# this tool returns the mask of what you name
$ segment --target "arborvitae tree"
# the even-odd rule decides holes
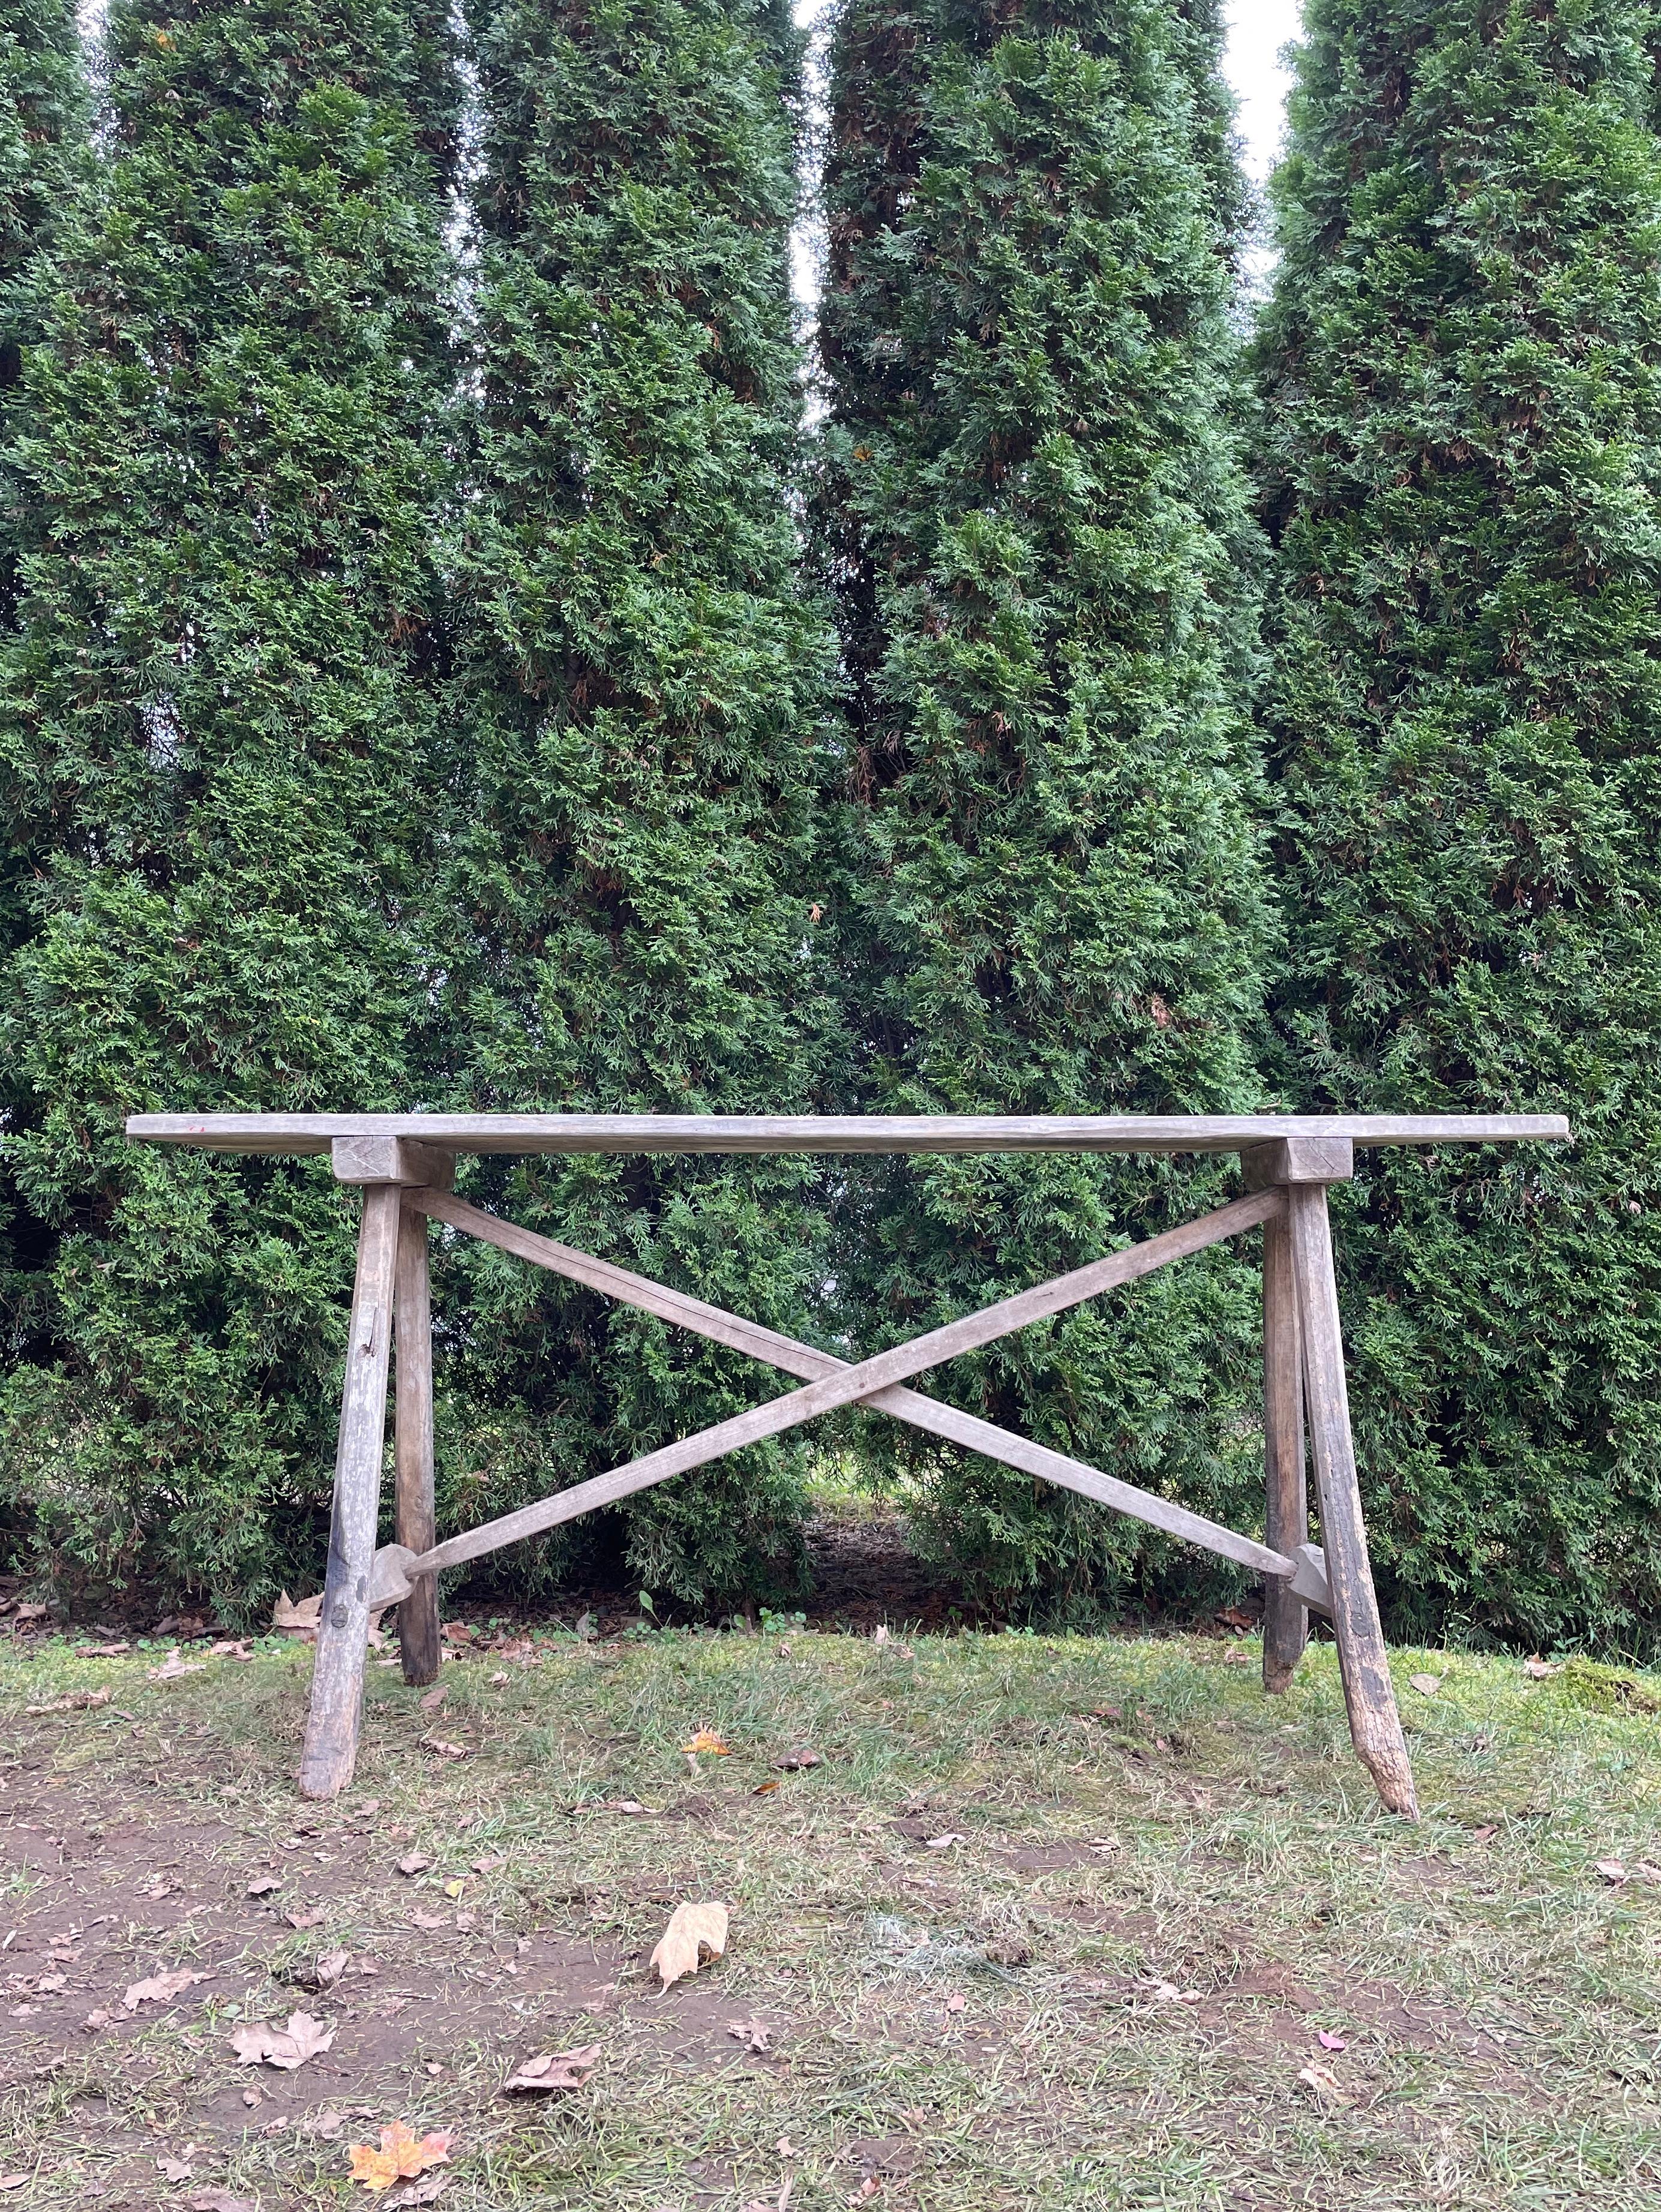
[[[833,40],[829,270],[822,327],[830,410],[818,515],[839,600],[854,720],[845,933],[865,1054],[854,1079],[860,1103],[879,1111],[1080,1112],[1231,1109],[1260,1103],[1250,1042],[1267,927],[1252,817],[1259,785],[1243,708],[1251,623],[1239,572],[1252,548],[1232,430],[1227,210],[1238,203],[1224,142],[1214,14],[1151,0],[846,1]],[[1226,1249],[947,1370],[940,1383],[978,1411],[1233,1519],[1250,1520],[1261,1474],[1244,1410],[1256,1297],[1253,1268]],[[843,1279],[861,1348],[953,1314],[1202,1210],[1223,1196],[1222,1170],[1183,1162],[990,1158],[904,1163],[850,1184]],[[922,1455],[923,1528],[996,1588],[1092,1601],[1166,1556],[1130,1522],[983,1463]],[[899,1444],[891,1430],[871,1438],[885,1460]]]
[[[422,781],[432,716],[421,664],[434,613],[435,425],[448,394],[443,236],[455,85],[441,0],[202,0],[178,7],[119,0],[111,17],[108,158],[91,204],[70,215],[40,299],[45,337],[26,353],[11,460],[23,513],[19,635],[0,662],[0,826],[9,868],[27,872],[32,929],[0,980],[0,1036],[18,1251],[6,1288],[12,1342],[0,1413],[8,1492],[33,1507],[45,1556],[64,1579],[154,1573],[229,1605],[256,1599],[314,1542],[326,1499],[354,1218],[322,1164],[243,1163],[128,1148],[120,1125],[128,1109],[389,1108],[405,1103],[404,1036],[417,979],[409,907],[423,891]]]
[[[12,0],[0,13],[0,438],[9,428],[10,403],[21,373],[23,345],[33,337],[33,294],[27,280],[34,257],[47,246],[85,177],[88,100],[72,0]],[[0,622],[9,627],[14,609],[16,520],[3,481],[0,480]]]
[[[1661,1592],[1661,1467],[1653,1406],[1661,1338],[1661,155],[1652,122],[1655,12],[1629,0],[1543,8],[1499,0],[1312,0],[1278,197],[1281,259],[1263,340],[1267,514],[1276,543],[1271,714],[1288,928],[1281,1018],[1305,1105],[1365,1110],[1566,1110],[1574,1146],[1373,1156],[1342,1219],[1360,1436],[1383,1594],[1403,1631],[1464,1623],[1536,1643],[1591,1634],[1652,1646]]]
[[[787,280],[797,52],[782,0],[478,1],[472,12],[480,113],[477,303],[483,424],[458,580],[456,728],[465,733],[442,903],[461,930],[447,957],[438,1027],[456,1052],[450,1095],[482,1109],[715,1112],[802,1111],[813,1103],[827,1048],[813,930],[822,895],[814,868],[812,783],[830,633],[800,586],[791,485],[799,399]],[[452,1340],[441,1419],[442,1512],[465,1522],[560,1486],[726,1414],[779,1386],[748,1363],[497,1256],[462,1249],[438,1288],[441,1310],[470,1316]],[[631,1158],[478,1164],[463,1184],[523,1223],[800,1332],[820,1277],[812,1210],[800,1200],[809,1163]],[[762,1449],[642,1496],[611,1521],[633,1574],[648,1589],[698,1606],[788,1589],[800,1573],[800,1447]],[[546,1576],[572,1556],[565,1540],[502,1567]]]

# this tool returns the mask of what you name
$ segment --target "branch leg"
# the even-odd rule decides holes
[[[1363,1524],[1350,1425],[1327,1197],[1324,1186],[1311,1182],[1288,1188],[1289,1218],[1311,1446],[1319,1496],[1323,1541],[1333,1601],[1332,1613],[1353,1741],[1387,1808],[1411,1820],[1419,1817],[1413,1780],[1389,1669]]]
[[[382,1184],[365,1188],[336,1464],[330,1545],[300,1783],[303,1796],[332,1798],[350,1782],[356,1761],[369,1623],[367,1597],[376,1544],[400,1195],[397,1186]]]
[[[397,1253],[395,1406],[396,1449],[396,1541],[417,1553],[428,1550],[436,1541],[434,1486],[433,1396],[428,1220],[426,1215],[406,1203],[402,1211]],[[399,1631],[404,1680],[413,1685],[436,1681],[441,1664],[438,1578],[428,1574],[414,1578],[411,1594],[399,1606]]]
[[[1263,1231],[1263,1376],[1266,1496],[1265,1540],[1270,1548],[1292,1556],[1309,1535],[1304,1439],[1302,1365],[1288,1215],[1265,1221]],[[1283,1578],[1266,1577],[1263,1634],[1263,1683],[1266,1692],[1286,1692],[1308,1640],[1308,1612]]]

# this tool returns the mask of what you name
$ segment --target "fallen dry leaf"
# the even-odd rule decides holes
[[[943,1850],[969,1839],[963,1832],[948,1832],[926,1840],[925,1847],[932,1850]]]
[[[283,1877],[268,1872],[256,1876],[246,1884],[246,1894],[252,1897],[265,1895],[282,1887]]]
[[[819,1754],[809,1748],[799,1747],[790,1751],[774,1763],[780,1771],[788,1772],[808,1770],[819,1766],[822,1763]]]
[[[472,1869],[475,1875],[482,1875],[496,1870],[508,1863],[505,1855],[481,1856],[472,1863]]]
[[[285,1589],[275,1603],[271,1618],[271,1627],[281,1631],[314,1634],[319,1627],[322,1601],[322,1593],[296,1602],[291,1600]]]
[[[156,1682],[170,1681],[196,1672],[205,1671],[205,1662],[186,1662],[175,1648],[161,1665],[147,1670],[148,1679]]]
[[[166,2179],[176,2183],[190,2182],[194,2177],[194,2168],[186,2161],[165,2156],[155,2160],[157,2169]]]
[[[563,2052],[536,2055],[522,2062],[502,2084],[504,2092],[545,2093],[581,2088],[594,2066],[602,2046],[596,2045]]]
[[[435,1756],[461,1760],[468,1756],[467,1747],[453,1741],[428,1736],[420,1739],[420,1747]]]
[[[945,2010],[951,2014],[961,2014],[966,2008],[966,2000],[963,1993],[956,1990],[948,1995],[945,2001]]]
[[[1165,1980],[1156,1980],[1142,1985],[1155,2002],[1186,2004],[1197,2004],[1202,2002],[1202,1993],[1197,1990],[1184,1990],[1176,1984]]]
[[[24,2172],[0,2177],[0,2191],[12,2191],[27,2185],[33,2177]]]
[[[757,2018],[752,2017],[749,2021],[729,2023],[727,2032],[729,2036],[742,2042],[748,2055],[767,2055],[770,2049],[770,2028]]]
[[[850,2195],[846,2201],[849,2206],[855,2206],[868,2203],[870,2199],[880,2192],[882,2185],[880,2179],[875,2176],[867,2176],[858,2189]]]
[[[82,2024],[83,2031],[95,2033],[109,2025],[113,2016],[107,2009],[100,2008],[90,2012]]]
[[[1300,2069],[1297,2078],[1312,2090],[1318,2099],[1327,2101],[1342,2103],[1350,2101],[1349,2095],[1329,2069],[1318,2064],[1311,2063]]]
[[[292,2014],[285,2029],[275,2029],[263,2023],[241,2028],[232,2036],[232,2045],[239,2063],[266,2063],[282,2070],[294,2070],[332,2047],[335,2032],[309,2014],[298,2012]]]
[[[420,2179],[401,2185],[385,2200],[389,2208],[399,2208],[431,2203],[445,2190],[451,2177],[445,2173],[433,2172]]]
[[[425,1694],[417,1701],[421,1711],[429,1713],[438,1711],[447,1697],[449,1686],[446,1683],[441,1683]]]
[[[629,1799],[612,1801],[604,1808],[629,1815],[639,1815],[647,1814],[649,1809],[639,1802]]]
[[[754,1788],[751,1794],[755,1796],[764,1796],[777,1793],[782,1786],[779,1781],[775,1778],[764,1781]]]
[[[417,1852],[411,1851],[397,1862],[396,1871],[406,1876],[411,1876],[429,1868],[432,1863],[429,1858]]]
[[[506,1685],[510,1678],[506,1669],[498,1669],[489,1677],[490,1686],[502,1686]]]
[[[64,1990],[66,1985],[67,1977],[61,1973],[48,1973],[37,1978],[33,1984],[36,1994],[55,1994]]]
[[[1546,1662],[1537,1654],[1528,1657],[1524,1663],[1524,1670],[1526,1675],[1536,1680],[1546,1679],[1562,1673],[1561,1665]]]
[[[1595,1863],[1595,1871],[1607,1882],[1614,1886],[1624,1885],[1629,1879],[1626,1867],[1621,1861],[1614,1859],[1603,1859]]]
[[[344,1975],[350,1962],[350,1954],[344,1948],[319,1957],[314,1963],[312,1973],[313,1984],[320,1990],[326,1990]]]
[[[37,1716],[91,1709],[104,1705],[110,1701],[112,1692],[106,1687],[94,1691],[67,1693],[53,1699],[27,1705],[24,1709],[26,1715]]]
[[[326,1910],[320,1906],[292,1911],[283,1914],[283,1918],[287,1924],[296,1929],[305,1929],[323,1924],[327,1917]]]
[[[350,2146],[351,2178],[377,2194],[390,2189],[398,2182],[421,2175],[431,2166],[447,2161],[454,2135],[447,2132],[434,2132],[418,2139],[401,2119],[380,2130],[380,2144],[378,2149],[364,2144]]]
[[[123,1999],[125,2008],[131,2012],[144,2002],[169,2002],[192,1985],[210,1978],[208,1973],[180,1969],[149,1978],[128,1987]]]
[[[1433,1698],[1438,1695],[1444,1678],[1428,1674],[1415,1674],[1409,1677],[1410,1686],[1427,1698]]]
[[[1341,2035],[1323,2030],[1317,2032],[1317,2039],[1323,2049],[1331,2051],[1344,2051],[1348,2047],[1346,2039]]]
[[[1222,1653],[1222,1664],[1231,1666],[1247,1666],[1250,1662],[1250,1655],[1244,1648],[1238,1644],[1230,1644]]]
[[[724,1902],[716,1901],[703,1903],[685,1902],[677,1906],[661,1938],[651,1954],[648,1970],[659,1973],[664,1990],[682,1978],[696,1974],[706,1950],[713,1960],[724,1954],[728,1930],[728,1912]]]
[[[704,1753],[722,1756],[731,1755],[729,1747],[713,1731],[706,1728],[700,1728],[695,1734],[691,1741],[681,1747],[684,1755],[693,1756]]]
[[[253,1656],[246,1638],[221,1640],[211,1644],[209,1654],[210,1657],[228,1658],[237,1662],[252,1663]]]
[[[76,1644],[76,1649],[77,1656],[110,1657],[125,1655],[132,1649],[129,1642],[122,1641]]]
[[[450,1926],[452,1923],[447,1914],[433,1914],[417,1909],[411,1914],[414,1924],[423,1929],[430,1930]]]
[[[190,2212],[259,2212],[253,2200],[237,2197],[226,2191],[215,2189],[197,2195],[190,2200]]]

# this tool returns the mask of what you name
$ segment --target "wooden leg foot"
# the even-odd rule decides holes
[[[365,1188],[336,1467],[330,1545],[300,1783],[302,1794],[316,1800],[333,1797],[350,1782],[356,1762],[369,1624],[367,1595],[376,1544],[400,1195],[395,1185],[371,1185]]]
[[[1288,1212],[1311,1449],[1319,1495],[1323,1544],[1332,1596],[1332,1616],[1354,1746],[1388,1808],[1409,1819],[1418,1819],[1415,1791],[1390,1674],[1366,1540],[1351,1435],[1326,1190],[1317,1183],[1288,1187]]]

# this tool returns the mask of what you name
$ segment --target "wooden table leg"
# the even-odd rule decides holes
[[[1265,1540],[1271,1548],[1291,1556],[1309,1537],[1304,1435],[1302,1368],[1289,1218],[1283,1215],[1263,1224],[1263,1376],[1266,1498]],[[1287,1689],[1307,1642],[1308,1610],[1282,1578],[1266,1578],[1262,1667],[1264,1690],[1280,1694]]]
[[[320,1799],[336,1796],[352,1778],[359,1734],[369,1617],[366,1601],[377,1539],[400,1193],[396,1186],[378,1183],[365,1188],[337,1455],[330,1544],[300,1783],[303,1796]]]
[[[406,1204],[402,1212],[397,1255],[395,1405],[396,1437],[396,1541],[417,1553],[429,1550],[436,1540],[434,1486],[433,1401],[428,1216]],[[404,1680],[413,1685],[436,1681],[441,1668],[438,1577],[423,1574],[411,1579],[411,1595],[399,1602],[398,1621]]]
[[[1290,1185],[1287,1196],[1311,1448],[1319,1497],[1322,1537],[1332,1597],[1332,1614],[1353,1741],[1388,1808],[1412,1820],[1418,1817],[1415,1791],[1388,1666],[1362,1518],[1351,1432],[1326,1189],[1320,1182]]]

